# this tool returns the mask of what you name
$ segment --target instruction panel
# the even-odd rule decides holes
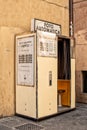
[[[52,57],[57,57],[57,39],[56,34],[54,34],[47,32],[39,31],[38,29],[37,34],[37,38],[38,52],[38,56]]]
[[[32,35],[31,37],[27,36],[29,37],[25,37],[19,38],[17,40],[17,58],[16,56],[17,60],[16,58],[17,62],[17,84],[20,85],[28,85],[33,86],[34,84],[34,38]]]

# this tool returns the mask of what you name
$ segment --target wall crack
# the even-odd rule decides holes
[[[49,4],[57,6],[62,8],[69,9],[67,6],[63,6],[59,4],[52,2],[51,2],[47,0],[41,0]]]

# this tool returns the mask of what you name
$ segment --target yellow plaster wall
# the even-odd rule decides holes
[[[4,116],[13,115],[15,111],[15,94],[14,79],[14,36],[17,32],[18,33],[25,31],[19,28],[7,27],[1,27],[0,30],[0,116]]]
[[[63,25],[62,26],[62,34],[64,35],[68,35],[69,33],[69,28],[68,30],[69,26],[69,0],[4,0],[0,0],[0,26],[10,26],[24,28],[28,31],[30,31],[30,26],[32,17],[33,18],[37,18],[45,20],[59,24]]]

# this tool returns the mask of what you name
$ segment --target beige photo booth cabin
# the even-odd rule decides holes
[[[16,38],[16,114],[17,114],[29,117],[36,119],[39,119],[50,116],[67,111],[68,111],[75,108],[75,60],[71,55],[71,42],[70,38],[59,36],[58,36],[54,33],[45,32],[41,31],[38,30],[36,33],[28,34],[17,35]]]

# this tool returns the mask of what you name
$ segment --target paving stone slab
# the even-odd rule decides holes
[[[12,129],[7,127],[0,124],[0,130],[14,130]],[[15,130],[16,130],[16,129],[15,128]]]

